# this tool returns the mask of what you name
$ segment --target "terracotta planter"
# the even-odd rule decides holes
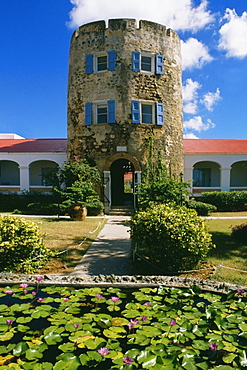
[[[68,213],[72,220],[78,221],[82,221],[86,218],[87,214],[87,209],[83,204],[78,203],[71,205],[68,209]]]

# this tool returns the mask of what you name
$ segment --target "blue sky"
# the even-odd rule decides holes
[[[67,91],[69,46],[72,32],[81,25],[94,20],[125,17],[140,19],[145,19],[163,24],[176,30],[181,38],[183,63],[184,131],[185,138],[247,138],[247,7],[246,0],[193,0],[125,0],[124,2],[115,0],[0,0],[0,133],[15,133],[27,138],[65,138],[67,134]]]

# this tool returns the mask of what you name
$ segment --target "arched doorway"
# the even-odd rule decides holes
[[[134,206],[135,186],[135,170],[133,165],[128,159],[122,158],[116,160],[112,163],[110,168],[111,180],[111,202],[112,206]]]

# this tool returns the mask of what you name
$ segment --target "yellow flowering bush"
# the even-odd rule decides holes
[[[174,204],[161,204],[152,207],[144,211],[136,213],[131,220],[131,237],[134,245],[137,246],[137,251],[148,258],[152,263],[159,266],[166,272],[176,272],[195,268],[199,261],[206,257],[210,249],[214,247],[211,236],[208,232],[206,226],[201,218],[197,214],[195,210],[191,210],[185,207],[180,207]]]
[[[0,270],[6,272],[12,272],[31,273],[45,265],[45,264],[55,253],[48,249],[43,243],[41,233],[38,225],[31,221],[28,221],[21,217],[5,216],[0,216]]]

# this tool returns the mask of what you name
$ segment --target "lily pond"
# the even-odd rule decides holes
[[[240,369],[247,368],[247,299],[244,291],[232,291],[227,295],[206,292],[195,286],[186,289],[160,286],[135,289],[125,289],[117,287],[93,287],[81,288],[49,286],[44,288],[40,283],[42,278],[37,277],[36,287],[22,284],[0,288],[0,369],[11,370],[27,369],[38,370],[80,370],[93,368],[103,370],[113,369],[130,370],[137,369],[162,370],[185,369],[189,370],[200,369]]]

